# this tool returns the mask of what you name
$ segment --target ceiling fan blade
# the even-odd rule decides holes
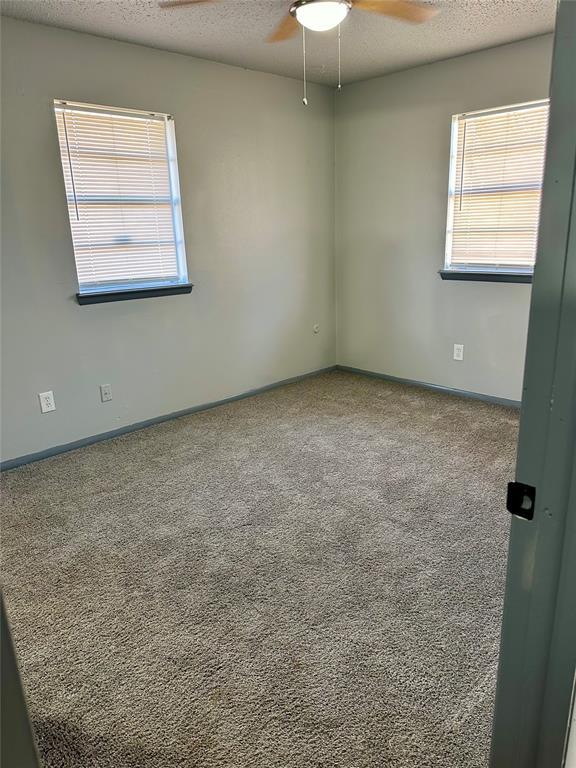
[[[278,42],[286,40],[292,37],[298,32],[299,24],[295,17],[288,13],[266,40],[269,42]]]
[[[216,0],[160,0],[159,5],[162,8],[170,8],[190,5],[202,3],[213,2]]]
[[[428,4],[423,3],[410,0],[353,0],[353,7],[364,10],[415,23],[420,23],[428,20],[438,13],[438,9]]]

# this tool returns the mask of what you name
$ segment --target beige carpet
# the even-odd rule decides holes
[[[506,481],[512,478],[518,415],[512,410],[393,383],[335,372],[8,472],[3,477],[3,567],[9,613],[44,764],[50,768],[473,768],[486,766],[504,579],[508,524],[504,502]]]

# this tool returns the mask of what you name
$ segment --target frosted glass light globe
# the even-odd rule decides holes
[[[342,0],[315,0],[296,7],[295,12],[296,18],[301,25],[312,31],[327,31],[339,25],[346,17],[350,9],[349,3]]]

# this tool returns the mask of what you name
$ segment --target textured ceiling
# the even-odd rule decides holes
[[[301,38],[269,45],[263,41],[290,6],[290,0],[221,0],[217,2],[167,10],[160,9],[156,0],[1,0],[1,10],[4,15],[146,45],[258,70],[300,78],[302,70]],[[442,11],[431,21],[422,25],[409,25],[355,9],[342,26],[342,81],[349,82],[549,32],[553,30],[556,0],[428,0]],[[336,84],[337,52],[335,32],[307,34],[309,80],[330,84]]]

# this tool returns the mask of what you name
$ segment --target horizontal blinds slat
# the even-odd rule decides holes
[[[456,118],[455,160],[452,171],[448,231],[449,266],[491,265],[501,267],[532,267],[535,259],[548,118],[548,103],[476,115],[467,113]]]
[[[64,178],[79,282],[80,286],[128,281],[153,281],[157,279],[177,279],[179,274],[177,246],[173,217],[173,206],[165,121],[156,117],[97,112],[56,105],[56,117]]]

